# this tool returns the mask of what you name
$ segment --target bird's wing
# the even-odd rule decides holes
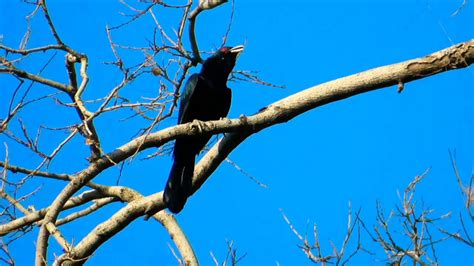
[[[185,118],[189,105],[192,96],[199,80],[199,75],[197,74],[192,74],[188,79],[184,87],[184,89],[182,93],[180,105],[179,109],[178,122],[179,124],[183,123],[183,118]],[[187,122],[189,121],[184,121]]]

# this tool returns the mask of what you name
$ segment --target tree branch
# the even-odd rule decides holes
[[[31,225],[41,220],[47,212],[48,208],[47,208],[32,212],[24,212],[26,216],[19,218],[7,223],[0,225],[0,237],[14,232],[20,228]],[[102,199],[108,196],[94,190],[90,190],[85,192],[80,195],[70,199],[64,206],[63,210],[65,210],[77,207],[97,199]]]
[[[273,125],[286,122],[307,111],[329,103],[337,101],[366,92],[415,80],[420,79],[446,71],[466,67],[474,62],[474,40],[470,40],[424,57],[395,64],[377,68],[328,82],[302,91],[272,104],[264,108],[258,113],[249,117],[243,116],[239,119],[204,122],[200,123],[200,128],[190,123],[167,128],[158,132],[137,138],[97,160],[75,177],[58,196],[51,205],[44,219],[44,223],[40,230],[37,243],[37,265],[45,265],[49,234],[44,225],[50,222],[54,224],[62,207],[68,199],[90,180],[112,165],[120,162],[140,151],[153,147],[158,147],[179,136],[188,136],[209,133],[213,134],[231,131],[209,151],[196,167],[193,181],[194,191],[198,191],[199,188],[230,152],[249,136],[263,129]],[[165,208],[161,198],[161,192],[139,200],[129,207],[134,209],[123,209],[114,215],[118,220],[129,222],[144,214],[150,207],[154,210],[160,210]],[[98,230],[102,230],[106,227],[101,226]]]
[[[129,203],[110,218],[97,226],[83,239],[76,246],[57,258],[54,264],[61,265],[81,265],[103,244],[117,233],[127,226],[137,218],[146,214],[151,207],[155,208],[164,209],[164,204],[162,198],[162,192],[145,197],[133,190],[121,187],[121,193],[114,193],[116,196],[120,195],[122,200]],[[166,228],[185,261],[185,265],[198,265],[197,258],[188,239],[174,217],[163,210],[154,214],[153,218],[159,222]]]
[[[198,6],[190,13],[189,20],[190,23],[189,28],[189,36],[194,57],[192,60],[194,66],[198,63],[202,63],[203,59],[201,58],[199,49],[197,41],[195,34],[195,24],[197,16],[203,11],[205,10],[212,9],[222,4],[223,4],[228,1],[226,0],[200,0]]]
[[[197,191],[212,173],[229,154],[234,149],[249,136],[267,127],[280,123],[284,123],[305,112],[326,104],[340,100],[366,92],[375,90],[428,77],[446,71],[468,67],[474,62],[474,40],[470,40],[423,57],[377,68],[338,79],[321,84],[292,95],[268,106],[255,115],[248,117],[241,117],[239,124],[236,120],[231,120],[228,124],[226,132],[236,131],[228,134],[211,148],[196,166],[193,181],[194,191]],[[215,122],[216,127],[224,126],[224,121]],[[246,130],[238,131],[233,126],[235,121],[238,129],[251,128]],[[202,131],[206,131],[209,123],[205,123]]]
[[[52,80],[41,77],[42,76],[35,75],[20,69],[18,69],[12,66],[7,67],[9,68],[0,68],[0,73],[6,73],[13,74],[19,77],[28,79],[32,81],[36,82],[55,88],[59,90],[67,93],[70,94],[73,88],[69,86]]]

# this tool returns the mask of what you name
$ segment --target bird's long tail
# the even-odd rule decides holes
[[[195,157],[192,153],[191,155],[187,154],[186,156],[175,157],[164,192],[164,200],[166,205],[171,212],[175,213],[179,213],[183,208],[188,198],[191,194],[192,190],[192,181],[194,170]]]

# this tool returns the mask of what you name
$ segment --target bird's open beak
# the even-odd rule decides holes
[[[241,53],[244,49],[244,45],[239,45],[234,47],[233,47],[229,50],[231,53],[235,53],[237,54]]]

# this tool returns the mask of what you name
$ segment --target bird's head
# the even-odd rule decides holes
[[[234,47],[222,47],[204,62],[202,68],[201,73],[208,76],[211,76],[217,79],[218,78],[227,80],[228,77],[234,67],[239,54],[244,50],[244,45],[239,45]]]

